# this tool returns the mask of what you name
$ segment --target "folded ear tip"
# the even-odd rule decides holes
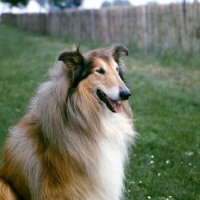
[[[129,56],[129,51],[127,47],[125,45],[121,44],[116,44],[114,47],[114,52],[112,53],[118,57],[120,57],[124,55],[127,56]]]
[[[65,56],[69,55],[67,54],[75,53],[82,54],[80,50],[80,44],[75,45],[75,43],[72,48],[72,51],[67,51],[61,52],[59,56],[58,57],[58,61],[63,61]]]
[[[121,44],[121,47],[124,51],[126,56],[129,56],[129,51],[127,47],[125,45]]]
[[[128,48],[125,55],[128,56],[130,55],[129,50],[128,52]]]

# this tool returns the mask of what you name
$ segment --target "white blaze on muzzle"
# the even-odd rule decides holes
[[[114,112],[118,113],[123,111],[123,108],[122,101],[127,100],[131,94],[127,87],[120,88],[116,87],[114,88],[108,89],[104,88],[104,90],[98,89],[97,91],[97,95],[101,101],[103,101],[109,109],[113,112]]]

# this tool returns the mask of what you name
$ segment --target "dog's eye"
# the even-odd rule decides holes
[[[99,69],[98,69],[95,71],[101,74],[105,74],[105,70],[101,68]]]
[[[117,71],[119,71],[119,67],[117,65],[116,70]]]

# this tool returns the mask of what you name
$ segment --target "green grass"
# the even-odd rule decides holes
[[[136,141],[136,145],[131,149],[130,161],[127,166],[126,181],[126,191],[125,195],[127,200],[143,200],[147,199],[164,200],[168,199],[185,200],[200,200],[200,72],[199,57],[193,58],[188,55],[178,54],[174,52],[165,52],[157,56],[147,56],[134,51],[129,58],[124,59],[127,65],[127,81],[129,83],[132,94],[130,102],[135,118],[135,125],[137,130],[140,134]],[[43,81],[48,69],[53,66],[55,60],[59,52],[67,45],[71,48],[73,40],[55,37],[48,37],[30,33],[0,24],[0,111],[0,146],[2,149],[9,127],[15,123],[25,112],[30,99],[33,95],[39,83]],[[80,47],[83,52],[95,47],[95,45],[90,45],[84,44]]]

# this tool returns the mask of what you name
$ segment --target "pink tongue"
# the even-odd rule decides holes
[[[113,104],[113,106],[116,112],[118,113],[123,111],[123,107],[121,102],[117,101],[114,101]]]

